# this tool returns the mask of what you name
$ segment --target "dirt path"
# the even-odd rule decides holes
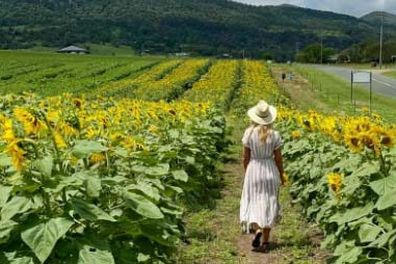
[[[326,254],[319,249],[319,244],[322,238],[316,227],[306,223],[300,213],[300,208],[293,205],[287,188],[283,188],[281,192],[281,202],[283,209],[283,218],[271,233],[272,251],[268,254],[252,252],[251,243],[252,235],[242,234],[239,223],[239,204],[243,181],[244,171],[241,162],[242,157],[240,139],[244,129],[237,120],[230,119],[229,123],[235,126],[232,137],[233,143],[231,150],[223,162],[223,166],[220,171],[222,182],[221,196],[216,202],[216,207],[212,210],[204,210],[191,214],[187,219],[188,243],[181,248],[177,263],[190,264],[252,264],[256,263],[283,264],[323,264]]]

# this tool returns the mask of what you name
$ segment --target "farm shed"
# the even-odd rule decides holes
[[[87,54],[90,52],[87,50],[86,49],[71,45],[71,46],[66,47],[61,49],[56,52],[60,53],[77,54]]]

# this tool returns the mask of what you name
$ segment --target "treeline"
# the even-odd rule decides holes
[[[363,43],[354,45],[338,53],[337,50],[324,46],[323,47],[320,43],[316,43],[309,45],[300,52],[296,54],[295,60],[298,62],[309,63],[379,63],[379,56],[380,46],[379,42],[365,42]],[[396,42],[388,41],[383,44],[383,63],[396,63]]]
[[[344,51],[340,54],[341,56],[348,57],[351,62],[363,63],[372,62],[379,62],[379,56],[380,46],[379,41],[375,42],[367,42],[360,44],[354,45]],[[383,44],[383,62],[386,63],[395,62],[396,56],[396,41],[388,41]],[[395,59],[391,57],[395,55]]]
[[[268,7],[255,7],[224,0],[57,0],[2,0],[0,11],[0,48],[26,48],[38,45],[57,47],[79,43],[110,43],[114,45],[128,45],[139,51],[150,53],[188,52],[201,55],[218,55],[227,54],[236,57],[272,58],[278,60],[294,60],[296,50],[323,39],[329,47],[341,50],[376,36],[376,29],[368,22],[349,16],[288,6]]]

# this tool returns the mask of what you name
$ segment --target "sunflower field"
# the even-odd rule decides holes
[[[348,115],[336,113],[303,112],[293,108],[292,103],[278,87],[266,64],[260,61],[244,60],[137,58],[75,58],[63,56],[12,55],[0,52],[0,57],[7,59],[0,66],[0,122],[0,263],[19,264],[90,264],[171,263],[174,255],[187,233],[183,219],[185,213],[195,206],[213,202],[219,183],[217,166],[229,144],[226,117],[247,125],[246,110],[262,98],[279,107],[276,127],[281,133],[284,140],[283,150],[293,201],[302,205],[304,216],[319,225],[325,237],[322,245],[332,253],[328,263],[396,263],[396,126],[387,122],[377,115]]]
[[[224,145],[224,121],[221,114],[205,103],[195,104],[185,101],[168,104],[106,98],[91,100],[70,96],[42,98],[31,95],[18,96],[11,95],[0,98],[2,112],[0,119],[1,140],[0,173],[0,263],[135,263],[140,262],[153,263],[167,262],[183,233],[181,217],[186,204],[202,202],[209,192],[215,162]]]
[[[396,126],[384,123],[379,116],[369,117],[365,116],[353,117],[335,115],[324,115],[314,112],[302,113],[298,111],[283,108],[280,112],[281,125],[286,141],[284,150],[287,160],[287,169],[292,185],[292,193],[296,202],[301,203],[306,215],[320,225],[326,237],[323,246],[329,248],[333,253],[332,263],[396,263],[396,200],[394,199],[396,191]]]

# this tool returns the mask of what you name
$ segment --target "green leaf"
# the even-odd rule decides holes
[[[396,187],[395,187],[392,189],[386,188],[386,190],[384,194],[379,198],[376,204],[376,208],[379,210],[383,210],[393,206],[396,205],[395,192],[396,194]]]
[[[33,165],[38,171],[44,175],[44,176],[49,177],[52,175],[53,163],[53,158],[50,156],[48,156],[40,160],[36,160],[33,164]]]
[[[392,175],[392,176],[387,177],[370,183],[370,187],[379,195],[384,195],[387,188],[396,188],[396,175]]]
[[[370,161],[359,165],[359,167],[349,176],[353,176],[362,177],[369,176],[380,172],[380,163],[377,161]]]
[[[23,213],[27,211],[32,207],[32,203],[31,202],[28,198],[19,196],[14,196],[13,198],[4,205],[0,213],[1,219],[4,220],[2,221],[11,219],[13,217],[18,214]]]
[[[356,247],[355,246],[355,242],[351,240],[342,240],[340,244],[339,243],[335,249],[333,254],[336,256],[340,256],[344,254],[350,250],[350,248]]]
[[[396,147],[392,147],[394,148],[391,148],[389,152],[390,154],[391,155],[396,157]]]
[[[140,192],[146,196],[152,199],[156,202],[160,201],[161,197],[159,190],[155,187],[143,181],[140,181],[136,184],[132,185],[127,188],[129,190],[136,190]]]
[[[169,247],[175,247],[177,243],[180,233],[177,226],[173,226],[168,223],[164,221],[152,221],[152,223],[149,221],[144,221],[146,222],[141,224],[141,230],[143,235],[147,237],[151,240],[155,241],[160,244]],[[171,234],[174,233],[174,235]]]
[[[344,171],[349,172],[353,172],[359,168],[362,164],[362,157],[358,155],[356,155],[350,154],[348,158],[344,158],[340,160],[340,161],[333,166],[332,171],[336,171],[339,170],[342,172]]]
[[[131,209],[135,211],[139,214],[148,218],[153,219],[160,219],[164,218],[164,216],[159,208],[152,202],[143,196],[135,193],[129,192],[125,192],[124,197],[127,206]]]
[[[14,222],[16,221],[8,220],[1,220],[0,223],[0,244],[2,244],[8,241],[10,234],[13,229],[18,223]]]
[[[338,264],[352,263],[356,263],[359,257],[363,253],[363,249],[360,247],[355,247],[353,248],[352,248],[339,257],[335,263]]]
[[[90,221],[104,220],[105,221],[116,222],[116,220],[100,208],[93,204],[89,203],[88,203],[80,199],[74,199],[72,202],[73,210],[83,218]]]
[[[11,192],[13,188],[14,187],[9,186],[5,186],[0,184],[0,207],[1,209],[8,200],[10,196]]]
[[[359,236],[360,240],[362,243],[371,242],[376,239],[379,234],[381,233],[382,229],[379,227],[375,225],[368,224],[364,224],[360,226],[359,232]]]
[[[161,164],[159,164],[155,166],[148,167],[139,165],[133,166],[132,169],[133,171],[143,173],[147,175],[158,176],[163,176],[168,174],[170,169],[170,168],[169,164],[165,163]]]
[[[88,157],[90,154],[103,152],[108,151],[108,148],[104,146],[100,143],[96,141],[80,140],[78,141],[77,141],[72,150],[72,153],[76,156],[81,158]]]
[[[79,257],[78,264],[115,264],[115,262],[112,254],[109,248],[105,248],[101,247],[99,248],[93,245],[84,245],[80,251],[79,252]]]
[[[183,170],[176,170],[178,171],[173,171],[172,174],[175,179],[178,180],[185,182],[187,182],[189,177],[187,173]]]
[[[8,261],[10,262],[6,264],[35,264],[34,260],[30,257],[21,257],[19,258],[12,258],[12,259]]]
[[[85,179],[86,191],[88,197],[92,197],[95,198],[100,196],[100,192],[102,188],[100,178],[95,175],[96,176],[87,175]]]
[[[179,131],[175,129],[172,129],[167,132],[169,132],[169,136],[174,139],[178,139],[180,137],[180,133]]]
[[[149,256],[151,255],[142,254],[144,253],[139,253],[137,258],[138,262],[145,262],[149,261],[151,257]]]
[[[192,165],[196,164],[195,163],[195,158],[191,156],[187,156],[185,159],[187,163],[191,164]]]
[[[56,243],[60,238],[64,236],[73,224],[73,221],[69,220],[65,218],[53,218],[46,222],[47,223],[42,223],[24,231],[21,234],[22,239],[32,250],[40,261],[44,263],[51,253]]]
[[[169,164],[165,163],[167,164],[158,164],[157,166],[149,167],[145,172],[146,174],[156,176],[161,176],[165,175],[169,173],[170,168]]]
[[[7,167],[12,166],[12,158],[7,155],[8,154],[2,153],[0,155],[0,167]]]
[[[368,203],[367,205],[363,207],[359,207],[350,209],[344,213],[338,213],[331,217],[330,220],[332,222],[337,222],[339,226],[340,225],[347,223],[365,216],[372,212],[374,208],[374,204],[372,203]]]
[[[382,247],[388,243],[392,236],[396,235],[396,229],[395,229],[391,231],[381,235],[368,246],[372,247]]]

